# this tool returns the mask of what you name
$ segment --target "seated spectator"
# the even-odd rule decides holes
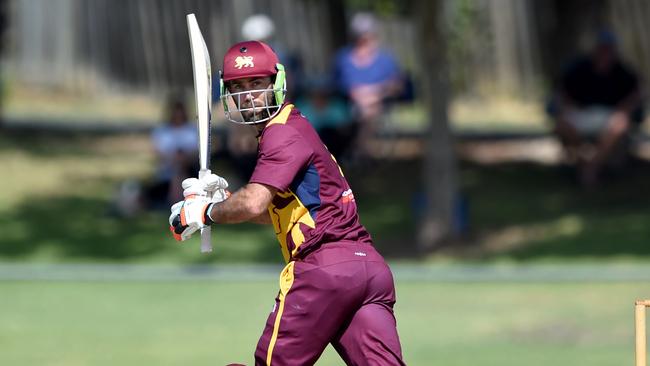
[[[151,139],[156,158],[156,166],[154,176],[147,182],[143,184],[135,179],[127,180],[120,185],[114,197],[114,213],[122,216],[130,217],[139,213],[144,209],[163,209],[167,210],[169,205],[183,199],[181,183],[186,178],[197,175],[199,169],[198,158],[198,131],[195,124],[189,122],[184,103],[177,101],[169,103],[168,121],[152,130]]]
[[[373,15],[366,13],[359,13],[354,16],[350,25],[353,41],[352,45],[344,48],[337,53],[334,66],[334,78],[341,93],[350,100],[355,120],[360,124],[359,143],[362,149],[367,149],[368,140],[375,132],[377,119],[382,115],[389,101],[399,98],[404,88],[404,80],[396,59],[390,52],[381,47],[378,35],[378,24]]]
[[[580,57],[570,65],[561,77],[560,89],[549,106],[549,112],[555,122],[554,131],[564,146],[569,160],[578,164],[580,183],[587,187],[598,185],[603,167],[626,148],[626,142],[632,130],[642,121],[643,117],[638,76],[633,70],[619,58],[615,36],[611,32],[603,31],[598,34],[596,43],[590,54]]]
[[[197,175],[198,169],[198,133],[196,124],[189,122],[185,107],[182,102],[174,102],[171,107],[169,119],[165,124],[154,129],[152,136],[152,141],[157,159],[157,166],[153,185],[147,189],[146,198],[149,206],[159,207],[161,205],[166,207],[170,204],[183,199],[182,194],[181,182],[186,178]]]

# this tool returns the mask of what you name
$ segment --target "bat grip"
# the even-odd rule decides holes
[[[201,245],[200,249],[201,253],[208,253],[212,252],[213,249],[211,245],[211,226],[207,226],[201,229]],[[210,193],[209,197],[213,196]]]
[[[201,229],[201,253],[208,253],[212,252],[211,237],[211,227],[205,227]]]
[[[200,253],[209,253],[213,251],[211,243],[211,227],[207,226],[201,229],[201,240]],[[201,169],[199,172],[199,179],[206,175],[210,174],[210,169]],[[209,194],[208,197],[212,199],[212,194]]]

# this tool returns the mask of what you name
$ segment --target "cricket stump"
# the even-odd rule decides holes
[[[646,352],[646,308],[650,306],[650,300],[637,300],[635,303],[635,357],[636,361],[635,366],[647,366]]]

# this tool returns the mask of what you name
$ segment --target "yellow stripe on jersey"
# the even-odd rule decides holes
[[[274,124],[284,124],[287,122],[289,115],[294,107],[294,105],[292,104],[287,104],[278,115],[268,122],[267,127]]]
[[[304,235],[300,228],[301,223],[311,228],[315,228],[315,222],[308,210],[293,192],[289,191],[287,192],[280,192],[276,193],[276,198],[269,205],[268,209],[276,232],[276,236],[279,242],[285,262],[289,262],[292,256],[296,254],[299,247],[305,240]],[[287,236],[290,232],[295,247],[290,254],[287,241]]]
[[[338,163],[336,159],[333,154],[330,154],[332,159],[335,163],[339,169],[339,171],[342,177],[344,177],[344,175],[342,169]]]
[[[286,265],[281,274],[279,283],[280,287],[280,292],[278,297],[280,302],[277,311],[272,335],[268,349],[266,362],[267,366],[271,366],[272,355],[274,347],[276,343],[281,319],[283,312],[286,297],[294,281],[294,268],[295,262],[291,261]]]

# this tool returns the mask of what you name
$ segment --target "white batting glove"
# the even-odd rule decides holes
[[[194,195],[187,198],[183,201],[178,202],[171,207],[171,214],[169,218],[170,230],[173,234],[174,238],[179,241],[184,241],[191,237],[193,233],[211,224],[212,222],[208,215],[208,211],[212,204],[211,200],[207,197]]]
[[[182,183],[184,197],[189,197],[194,195],[205,196],[212,194],[212,202],[220,202],[229,197],[230,193],[227,189],[228,183],[224,178],[214,174],[209,174],[200,179],[194,178],[187,178]]]
[[[169,218],[170,229],[176,240],[183,241],[187,240],[195,232],[211,224],[212,221],[208,214],[212,204],[223,201],[230,196],[230,192],[226,189],[228,185],[227,181],[223,178],[215,174],[209,174],[200,179],[194,178],[187,178],[182,183],[184,199],[186,200],[178,202],[171,207],[171,214]],[[211,193],[212,197],[208,197]]]

